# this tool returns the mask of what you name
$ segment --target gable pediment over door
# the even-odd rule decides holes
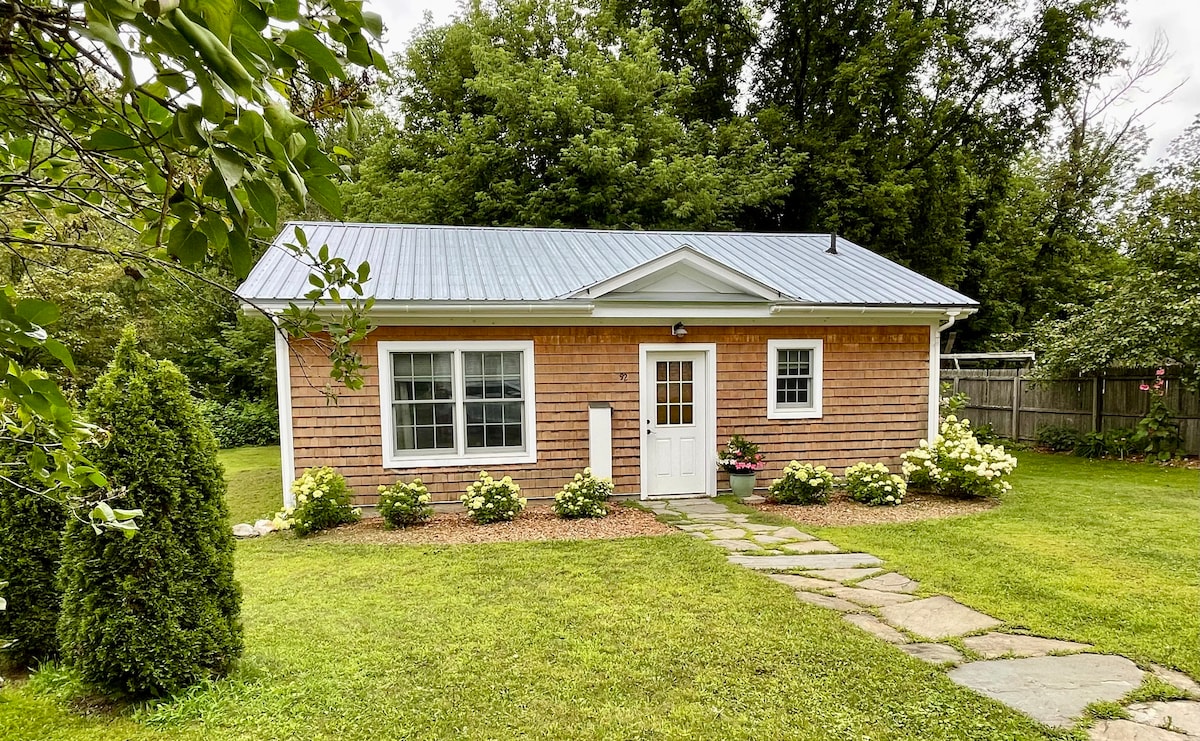
[[[685,246],[617,275],[574,293],[572,297],[586,297],[596,301],[628,302],[741,303],[761,303],[790,298],[776,289]]]

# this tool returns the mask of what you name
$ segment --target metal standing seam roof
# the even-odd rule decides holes
[[[575,229],[477,227],[319,222],[289,222],[237,291],[249,301],[300,300],[309,289],[309,267],[284,245],[295,241],[293,227],[301,226],[313,251],[324,245],[353,269],[365,260],[371,267],[371,279],[364,289],[378,301],[421,302],[537,301],[563,299],[584,288],[613,277],[686,246],[779,292],[781,301],[818,305],[972,307],[978,302],[843,238],[837,240],[837,254],[828,254],[830,235],[729,232],[627,231]]]

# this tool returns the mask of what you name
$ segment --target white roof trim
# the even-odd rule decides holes
[[[720,282],[727,284],[748,295],[760,298],[764,301],[797,300],[799,298],[790,296],[696,250],[688,245],[682,245],[672,251],[654,258],[626,271],[580,289],[563,297],[595,300],[611,294],[656,274],[664,272],[681,265],[690,267]]]

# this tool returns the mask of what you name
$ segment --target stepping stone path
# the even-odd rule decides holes
[[[1200,741],[1200,684],[1185,674],[1155,665],[1146,673],[1124,657],[1083,652],[1093,649],[1087,644],[1003,632],[1003,622],[940,595],[918,598],[921,584],[899,573],[883,573],[882,560],[869,553],[843,552],[835,545],[794,528],[750,522],[750,515],[729,512],[725,506],[709,499],[672,499],[641,503],[690,535],[731,552],[729,562],[758,571],[794,591],[800,602],[841,612],[844,620],[915,658],[936,665],[949,665],[948,678],[1051,726],[1070,727],[1080,720],[1089,704],[1099,701],[1117,701],[1139,686],[1149,672],[1194,699],[1129,705],[1130,720],[1099,720],[1088,731],[1091,741]],[[970,656],[984,659],[971,661],[956,648],[941,641],[959,638]]]

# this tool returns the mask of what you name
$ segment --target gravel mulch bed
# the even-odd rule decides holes
[[[314,536],[314,540],[341,543],[387,544],[451,544],[619,538],[662,535],[678,532],[668,525],[658,522],[652,513],[619,504],[610,504],[608,517],[593,519],[564,520],[557,517],[549,506],[530,506],[513,521],[479,525],[474,523],[463,512],[437,513],[428,524],[404,529],[385,530],[381,518],[373,517]]]
[[[999,500],[994,498],[962,500],[930,494],[913,492],[905,496],[903,504],[893,507],[872,507],[851,500],[845,492],[835,491],[826,505],[790,505],[765,503],[749,505],[761,511],[786,517],[801,523],[820,526],[840,526],[887,523],[901,523],[974,514],[991,509],[999,505]]]

